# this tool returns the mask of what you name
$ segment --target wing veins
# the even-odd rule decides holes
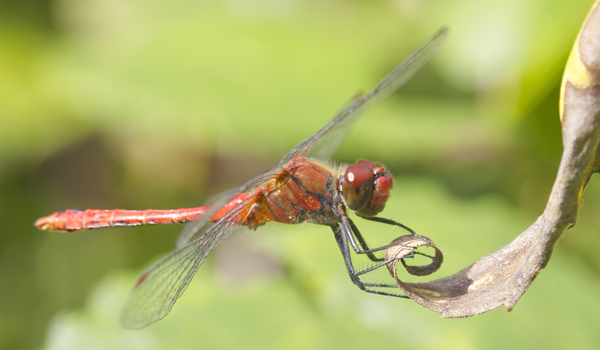
[[[163,318],[169,313],[177,299],[181,296],[191,281],[195,273],[211,251],[215,248],[217,244],[229,235],[233,229],[242,227],[235,222],[235,217],[240,215],[248,204],[253,200],[254,195],[241,202],[200,236],[177,251],[169,255],[144,273],[149,275],[138,286],[133,289],[125,308],[123,318],[124,325],[133,328],[141,328]],[[146,313],[143,307],[151,302],[151,310]],[[168,288],[160,290],[161,286],[165,286],[165,280]],[[167,273],[170,271],[178,271],[175,275]],[[191,248],[189,252],[184,251]]]
[[[320,158],[328,158],[332,156],[339,147],[350,125],[367,112],[378,105],[393,94],[401,87],[423,66],[438,52],[447,32],[447,28],[443,28],[417,49],[414,53],[401,63],[385,77],[382,80],[373,90],[340,113],[324,127],[297,145],[283,157],[279,165],[282,166],[297,157],[309,157],[319,153]],[[323,136],[333,137],[338,136],[338,137],[328,150],[321,150],[314,146],[325,137]],[[339,135],[333,135],[337,132]]]

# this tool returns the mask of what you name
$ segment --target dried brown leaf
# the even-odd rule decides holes
[[[396,278],[397,263],[400,260],[406,269],[408,273],[417,276],[423,276],[428,275],[438,270],[443,261],[443,255],[440,249],[427,237],[415,235],[403,235],[390,242],[399,244],[387,249],[385,253],[385,260],[393,260],[386,265],[391,275]],[[407,265],[404,259],[405,257],[410,255],[418,248],[423,246],[435,248],[435,256],[430,264],[423,266],[417,266]]]
[[[583,25],[575,43],[564,74],[560,105],[564,149],[557,176],[544,212],[531,226],[511,243],[451,276],[429,282],[405,283],[398,279],[395,260],[392,273],[398,285],[411,299],[432,310],[441,313],[443,317],[467,317],[489,311],[503,305],[510,311],[549,260],[557,239],[568,229],[575,225],[581,195],[592,174],[600,171],[600,154],[599,150],[600,130],[600,10],[597,0]]]

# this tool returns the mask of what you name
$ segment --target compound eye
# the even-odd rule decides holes
[[[344,177],[344,182],[342,186],[342,193],[347,206],[352,210],[357,211],[362,209],[367,206],[373,194],[374,180],[374,176],[371,169],[365,165],[361,164],[353,164],[347,168]]]

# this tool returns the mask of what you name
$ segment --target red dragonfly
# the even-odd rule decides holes
[[[122,322],[125,327],[139,329],[165,317],[185,290],[198,268],[217,244],[243,227],[254,229],[270,221],[291,224],[306,222],[331,226],[352,282],[362,290],[371,293],[401,297],[405,296],[373,289],[379,287],[396,287],[396,285],[364,283],[359,276],[387,263],[373,254],[393,245],[388,245],[370,249],[354,223],[346,214],[347,208],[365,219],[401,227],[415,234],[411,229],[392,220],[374,216],[383,210],[392,186],[392,178],[384,166],[368,160],[360,160],[350,166],[342,165],[333,166],[317,159],[328,159],[335,153],[350,127],[358,118],[377,106],[393,94],[436,54],[446,35],[447,29],[443,28],[381,81],[369,94],[357,99],[320,130],[300,143],[284,156],[277,167],[255,177],[240,187],[216,197],[205,206],[172,210],[66,210],[37,220],[34,225],[43,230],[73,231],[111,226],[131,226],[151,224],[192,222],[184,228],[177,242],[176,250],[140,275],[132,289],[122,315]],[[377,264],[360,272],[355,269],[351,261],[350,246],[358,254],[365,254]]]

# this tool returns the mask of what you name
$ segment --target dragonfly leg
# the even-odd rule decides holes
[[[360,289],[366,292],[375,294],[391,296],[402,298],[408,298],[407,296],[394,293],[385,292],[369,288],[370,287],[398,287],[394,285],[388,285],[368,283],[363,283],[360,277],[363,274],[371,271],[384,265],[390,261],[385,261],[367,269],[359,271],[356,271],[353,265],[350,254],[350,248],[348,242],[348,237],[353,235],[350,233],[343,233],[344,229],[340,226],[334,226],[333,229],[336,241],[342,253],[347,269],[349,275],[353,283]]]
[[[365,286],[371,287],[388,288],[396,288],[399,287],[395,284],[390,284],[372,283],[364,283]]]
[[[341,216],[342,226],[342,231],[347,233],[347,235],[350,245],[357,254],[366,254],[371,260],[377,262],[381,262],[385,260],[377,257],[372,253],[387,249],[394,246],[398,246],[398,243],[393,243],[386,245],[373,248],[368,248],[365,241],[360,232],[354,223],[346,216]],[[404,258],[411,258],[415,255],[411,253]],[[363,249],[363,250],[360,249],[356,241],[357,240]],[[356,236],[356,240],[355,239],[355,234]]]
[[[368,251],[370,252],[366,253],[370,260],[374,261],[375,262],[379,262],[385,260],[382,258],[378,258],[371,252],[369,250],[371,250],[370,249],[367,244],[359,230],[352,220],[348,217],[349,226],[350,224],[351,231],[360,245],[362,247],[363,251]],[[356,242],[351,241],[351,244],[356,253],[360,253],[356,246]]]
[[[422,238],[422,236],[418,235],[418,234],[408,227],[402,224],[390,219],[378,217],[368,217],[360,216],[361,218],[372,221],[400,227],[410,232],[413,236]],[[435,258],[431,256],[420,252],[415,251],[411,254],[418,254],[429,258],[433,260]],[[354,227],[352,222],[350,221],[350,224]],[[383,246],[387,249],[388,246]],[[412,256],[406,256],[410,258]],[[349,218],[347,219],[350,220]]]
[[[410,232],[413,236],[416,236],[421,237],[415,233],[412,229],[402,224],[390,219],[378,217],[372,216],[374,217],[370,217],[360,216],[362,218],[366,220],[382,223],[395,226],[398,226]]]

